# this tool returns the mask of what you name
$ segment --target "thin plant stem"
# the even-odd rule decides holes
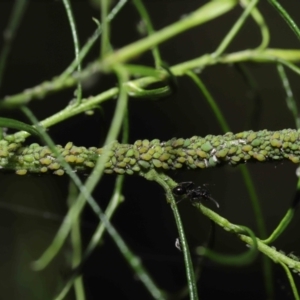
[[[72,222],[71,237],[71,242],[73,251],[72,256],[72,268],[76,268],[80,263],[82,258],[81,249],[81,245],[80,224],[80,220],[78,217],[77,219],[70,221]],[[74,284],[74,288],[75,292],[76,300],[84,300],[86,299],[85,294],[82,276],[78,276],[75,281]],[[76,199],[78,194],[77,189],[75,185],[72,181],[70,181],[69,186],[69,193],[68,200],[69,206],[73,206],[72,205]]]
[[[151,20],[146,9],[141,0],[133,0],[133,2],[140,14],[142,18],[142,22],[146,22],[145,23],[148,33],[148,35],[154,34],[156,32],[155,31],[151,22]],[[157,68],[161,67],[162,63],[162,61],[158,46],[156,45],[151,49],[155,64],[156,69]]]
[[[268,0],[268,1],[277,11],[284,20],[295,34],[296,35],[299,40],[300,38],[300,30],[296,23],[295,22],[291,17],[289,14],[282,6],[277,0]]]
[[[179,236],[179,238],[184,258],[189,294],[189,299],[198,300],[198,294],[195,275],[188,244],[185,235],[184,229],[177,206],[176,201],[171,190],[173,188],[177,185],[171,178],[163,174],[159,174],[154,170],[152,170],[143,175],[146,179],[155,181],[162,186],[166,193],[166,200],[170,203],[174,216]]]
[[[253,9],[257,4],[259,0],[251,0],[250,4],[249,4],[234,25],[231,29],[227,34],[216,50],[212,55],[215,56],[220,56],[225,50],[229,45],[230,43],[239,31],[251,13]]]

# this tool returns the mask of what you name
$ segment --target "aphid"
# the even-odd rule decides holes
[[[201,186],[196,186],[195,183],[191,182],[180,182],[172,191],[175,196],[185,196],[189,198],[192,203],[193,204],[197,203],[201,203],[202,200],[208,200],[212,201],[219,209],[219,205],[217,201],[211,197],[211,194],[209,190],[206,186],[208,185],[206,184],[205,184]]]

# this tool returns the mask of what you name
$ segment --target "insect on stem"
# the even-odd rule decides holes
[[[214,199],[211,196],[211,194],[209,190],[206,186],[208,185],[206,184],[205,184],[201,186],[196,186],[195,183],[191,182],[180,182],[172,191],[175,196],[185,196],[190,199],[190,200],[192,204],[201,203],[202,200],[209,200],[213,202],[216,206],[218,208],[220,207],[219,203]],[[184,199],[180,199],[177,203],[181,202]]]

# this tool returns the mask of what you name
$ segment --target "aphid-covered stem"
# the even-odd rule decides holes
[[[213,167],[224,164],[235,165],[252,161],[260,162],[287,159],[295,163],[300,163],[300,130],[286,129],[279,131],[262,130],[257,132],[247,131],[234,134],[229,132],[224,135],[208,135],[204,137],[195,136],[191,138],[174,138],[165,142],[157,140],[139,140],[132,144],[120,144],[115,141],[109,153],[109,157],[105,165],[105,173],[129,174],[129,175],[153,169],[172,170],[184,168],[191,169]],[[17,133],[13,135],[9,135],[0,141],[0,169],[5,170],[12,170],[21,175],[28,172],[39,173],[51,172],[57,175],[63,175],[64,171],[56,158],[47,146],[41,146],[35,143],[24,147],[24,139]],[[106,148],[96,148],[76,147],[70,141],[65,147],[57,146],[60,153],[71,166],[77,171],[87,172],[94,167],[96,161]]]

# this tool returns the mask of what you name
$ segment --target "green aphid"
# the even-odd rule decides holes
[[[126,174],[131,175],[135,174],[134,173],[131,169],[126,169]]]
[[[104,173],[109,174],[113,174],[114,171],[111,169],[106,169],[105,168]]]
[[[161,168],[162,166],[162,162],[161,161],[157,159],[153,159],[152,161],[153,165],[157,168]]]
[[[26,175],[27,174],[27,170],[25,169],[19,169],[18,171],[17,169],[15,173],[18,175]]]
[[[168,170],[169,169],[169,165],[165,162],[162,163],[162,168],[166,170]]]
[[[288,158],[294,163],[299,163],[300,162],[300,158],[296,156],[290,155]]]
[[[121,161],[123,162],[119,162],[115,165],[120,168],[125,168],[127,164],[125,163],[127,162]]]
[[[196,155],[196,151],[194,150],[186,150],[186,154],[190,156],[195,156]]]
[[[141,170],[139,166],[138,165],[134,165],[131,169],[136,172],[139,172]]]
[[[289,143],[287,142],[283,142],[282,147],[284,149],[288,148],[289,147]]]
[[[160,140],[158,139],[153,139],[150,143],[151,145],[155,145],[160,144]]]
[[[152,156],[155,152],[154,148],[152,148],[148,150],[147,154],[151,155]]]
[[[174,166],[177,170],[178,169],[182,168],[183,165],[180,163],[175,163]]]
[[[145,169],[150,169],[150,163],[142,160],[140,160],[139,159],[138,164]]]
[[[238,156],[233,156],[232,155],[231,160],[235,162],[238,162],[242,159]]]
[[[262,144],[262,140],[260,139],[254,139],[253,141],[252,139],[251,146],[256,147],[260,146]]]
[[[230,155],[234,154],[237,150],[237,147],[233,146],[232,148],[231,146],[228,152],[229,156]]]
[[[147,147],[140,147],[138,150],[139,153],[142,154],[147,152],[149,148]]]
[[[48,168],[44,166],[45,167],[40,168],[40,172],[45,173],[48,171]]]
[[[270,142],[271,146],[279,148],[282,146],[282,142],[280,140],[276,139],[271,139]]]
[[[40,157],[42,157],[42,158],[48,155],[51,155],[52,154],[50,149],[46,147],[42,148],[42,149],[40,153]]]
[[[163,151],[161,146],[157,145],[159,146],[155,146],[154,149],[156,153],[161,153]]]
[[[118,163],[119,162],[124,160],[124,155],[118,155],[120,156],[116,156],[117,158]]]
[[[44,157],[39,160],[42,165],[50,165],[52,161],[50,158]]]
[[[125,157],[123,161],[127,164],[128,163],[132,160],[131,159],[130,157]]]
[[[28,155],[24,155],[23,158],[25,162],[32,163],[34,160],[35,159],[33,155],[29,154]]]
[[[188,156],[187,159],[188,164],[190,165],[194,164],[194,159],[192,157]]]
[[[251,142],[256,139],[257,136],[256,133],[253,132],[249,134],[247,138],[247,141],[250,142]]]
[[[34,154],[33,155],[35,160],[39,160],[40,158],[40,156],[38,152],[34,152]]]
[[[67,150],[69,150],[73,147],[73,143],[72,142],[68,142],[65,146],[64,148]]]
[[[200,150],[196,150],[198,151],[196,152],[199,157],[203,158],[207,158],[208,156],[209,155],[205,152]]]
[[[245,145],[243,146],[242,147],[242,151],[246,152],[250,152],[248,151],[252,150],[253,147],[250,145]]]
[[[170,154],[166,153],[163,153],[159,158],[159,160],[163,162],[164,161],[168,160],[170,158]]]
[[[127,149],[121,148],[115,152],[115,155],[118,156],[124,156],[124,155],[127,151]]]
[[[235,136],[237,139],[241,139],[244,138],[244,132],[240,132],[240,133],[235,134]],[[225,135],[226,135],[226,134],[225,133]]]
[[[191,142],[191,140],[189,139],[185,139],[183,146],[185,148],[190,146]]]
[[[212,150],[213,148],[210,142],[206,141],[208,142],[206,142],[202,145],[201,146],[201,150],[206,151],[204,152],[208,152]]]
[[[78,164],[79,164],[83,163],[85,159],[83,157],[79,156],[77,156],[76,159],[75,163]]]
[[[69,150],[63,150],[61,153],[62,156],[66,156],[69,155]]]
[[[88,166],[86,167],[94,168],[95,164],[93,163],[95,162],[87,161],[83,163],[85,164],[84,165]]]
[[[77,154],[81,154],[82,153],[82,149],[81,151],[80,147],[72,146],[73,147],[69,150],[71,154],[76,155]]]
[[[263,154],[259,153],[258,152],[255,156],[254,154],[254,158],[258,160],[259,161],[265,161],[266,159],[266,158]]]
[[[153,154],[153,158],[158,159],[161,155],[161,153],[160,152],[156,152]]]
[[[215,153],[216,157],[221,158],[225,157],[227,154],[229,150],[227,148],[223,148],[225,149],[220,150]]]
[[[37,143],[33,143],[29,145],[29,148],[33,149],[38,148],[41,146]]]
[[[244,156],[244,160],[246,160],[246,161],[252,158],[251,157],[249,154],[245,154]]]
[[[133,149],[129,149],[126,153],[125,156],[128,157],[132,157],[134,154],[134,150]]]
[[[298,134],[294,133],[291,133],[290,136],[290,140],[291,142],[295,142],[298,138]]]
[[[52,173],[59,176],[65,175],[64,174],[64,170],[60,169],[57,170]]]
[[[183,145],[185,140],[183,138],[179,138],[179,139],[173,141],[172,145],[174,148],[179,147]]]
[[[217,161],[212,157],[210,157],[208,163],[210,167],[215,167],[217,165],[218,161]]]
[[[272,136],[271,135],[271,139],[279,139],[280,137],[280,132],[274,132]]]
[[[140,140],[136,140],[138,141],[135,141],[134,145],[138,147],[140,147],[142,145],[142,141]]]
[[[146,154],[142,154],[140,157],[142,160],[149,161],[152,159],[152,156],[147,153]]]
[[[8,135],[3,138],[10,143],[14,142],[15,141],[15,137],[12,135]]]
[[[123,175],[125,172],[125,170],[120,168],[114,168],[114,172],[118,174]]]
[[[143,146],[148,148],[150,143],[149,140],[143,140],[142,143]]]
[[[299,146],[296,144],[291,144],[290,147],[293,151],[298,150]]]
[[[186,158],[184,157],[178,157],[177,160],[177,162],[181,163],[185,163],[186,162]]]
[[[76,156],[74,155],[69,155],[65,156],[65,161],[69,163],[74,163],[76,160]]]
[[[0,157],[8,157],[9,154],[7,150],[5,149],[0,149]]]
[[[59,163],[55,162],[51,163],[48,167],[48,169],[53,170],[57,170],[61,167]]]
[[[197,167],[202,169],[206,168],[206,166],[204,162],[203,161],[199,161],[195,163]]]
[[[15,151],[19,146],[20,148],[20,144],[14,143],[12,143],[8,145],[7,150],[10,151]]]
[[[137,161],[136,159],[132,158],[129,163],[131,165],[135,165]]]

